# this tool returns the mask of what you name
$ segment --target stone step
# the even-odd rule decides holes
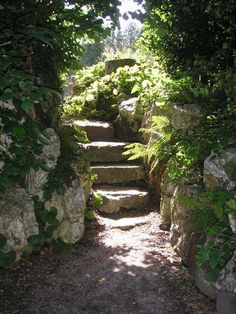
[[[125,151],[124,147],[130,143],[120,142],[93,142],[86,144],[82,144],[82,145],[87,152],[88,152],[91,159],[91,162],[119,162],[125,160],[127,160],[127,156],[121,154]]]
[[[76,120],[78,121],[74,121],[74,124],[82,129],[82,130],[86,131],[88,139],[91,141],[112,141],[114,138],[114,130],[112,125],[113,124],[100,121]]]
[[[149,201],[149,196],[147,190],[139,189],[135,187],[123,187],[115,186],[117,187],[111,186],[102,186],[98,188],[95,191],[103,197],[103,204],[99,210],[100,212],[109,213],[115,213],[119,212],[122,208],[127,209],[144,209],[148,205]]]
[[[145,178],[145,173],[144,168],[140,165],[132,165],[121,163],[123,164],[96,164],[91,166],[91,169],[93,173],[97,174],[98,177],[95,182],[97,184],[112,184],[129,182],[133,181],[144,180]]]

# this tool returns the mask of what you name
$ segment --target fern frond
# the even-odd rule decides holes
[[[133,143],[126,146],[125,149],[127,149],[124,153],[123,151],[123,155],[127,156],[132,155],[127,159],[130,160],[135,160],[140,158],[144,158],[146,155],[146,145],[144,145],[140,143]]]
[[[168,117],[160,115],[158,116],[153,116],[152,119],[152,123],[151,128],[155,128],[156,132],[157,131],[163,130],[166,127],[170,125],[170,121]]]

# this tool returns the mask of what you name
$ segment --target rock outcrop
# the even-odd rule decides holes
[[[105,73],[107,74],[111,74],[111,73],[116,71],[119,67],[130,66],[134,66],[136,62],[136,60],[131,58],[125,58],[123,59],[119,59],[109,60],[105,62]]]
[[[161,188],[162,193],[161,196],[160,208],[161,220],[160,228],[164,230],[170,230],[171,222],[171,205],[176,186],[169,177],[166,172],[165,172],[162,179]]]
[[[236,148],[230,148],[226,150],[216,154],[217,153],[212,152],[210,156],[205,160],[204,165],[204,180],[206,188],[210,191],[215,191],[224,189],[225,190],[229,190],[231,191],[236,190]]]
[[[59,226],[54,232],[53,236],[55,239],[60,237],[64,242],[72,244],[78,242],[82,237],[84,233],[84,219],[85,199],[85,195],[83,190],[81,187],[78,179],[71,180],[70,186],[65,186],[65,193],[63,194],[54,193],[51,199],[45,203],[45,208],[49,210],[53,207],[57,209],[57,218],[59,222]]]
[[[196,229],[194,226],[194,213],[186,198],[193,197],[197,195],[199,186],[191,185],[187,184],[179,184],[175,189],[173,196],[171,200],[171,218],[170,241],[175,250],[180,256],[182,260],[185,265],[190,266],[192,261],[192,252],[196,243],[197,237],[196,233]]]
[[[12,251],[16,251],[16,256],[18,260],[22,252],[29,249],[29,245],[27,241],[27,237],[38,234],[38,226],[35,215],[33,202],[29,194],[23,188],[18,187],[12,188],[7,191],[4,198],[0,199],[0,233],[5,237],[7,241],[3,251],[7,252]]]
[[[44,146],[41,156],[38,157],[42,162],[44,166],[44,169],[40,168],[40,169],[36,171],[32,168],[26,176],[25,183],[28,194],[32,196],[38,195],[42,200],[43,196],[43,186],[47,183],[49,171],[54,169],[56,167],[58,158],[60,155],[60,141],[58,136],[53,128],[49,128],[44,131],[45,141],[49,143]]]
[[[127,141],[137,141],[139,136],[138,132],[141,126],[141,117],[139,116],[135,113],[136,109],[137,98],[131,98],[129,99],[121,102],[121,103],[118,107],[119,111],[119,115],[118,116],[114,122],[114,126],[117,139],[121,139]]]
[[[60,140],[54,129],[50,128],[44,130],[44,140],[45,144],[39,159],[43,166],[37,170],[31,169],[26,176],[23,187],[16,187],[7,190],[0,200],[0,233],[5,237],[7,241],[3,252],[16,251],[17,259],[24,250],[31,250],[27,238],[39,234],[39,226],[36,220],[33,198],[37,196],[40,202],[44,203],[45,210],[49,210],[53,207],[57,209],[57,218],[59,222],[59,226],[54,232],[52,237],[56,239],[60,237],[65,243],[75,243],[83,236],[84,230],[84,215],[85,203],[89,196],[91,189],[91,181],[88,162],[83,162],[80,160],[74,161],[72,167],[74,171],[72,179],[64,183],[64,194],[53,193],[51,200],[45,199],[45,189],[49,181],[49,174],[56,169],[61,151],[61,145]]]
[[[217,312],[220,314],[234,314],[236,309],[236,250],[232,258],[221,272],[218,279],[216,284],[217,292]]]

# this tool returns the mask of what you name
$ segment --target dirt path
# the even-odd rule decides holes
[[[55,254],[46,249],[43,255],[32,257],[30,263],[20,265],[15,269],[6,271],[0,270],[0,313],[70,313],[82,314],[87,313],[122,314],[151,313],[162,314],[173,313],[178,314],[187,313],[210,314],[215,313],[213,304],[195,289],[186,271],[181,265],[180,261],[173,251],[168,243],[168,233],[158,230],[159,215],[154,212],[142,212],[139,217],[134,217],[135,212],[131,211],[128,218],[121,215],[111,218],[97,216],[97,220],[88,223],[86,234],[84,238],[76,248],[69,254]]]

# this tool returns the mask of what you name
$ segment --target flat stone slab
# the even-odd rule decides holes
[[[98,164],[92,166],[91,169],[93,173],[97,174],[98,177],[95,183],[100,184],[104,183],[111,184],[122,183],[134,181],[143,180],[145,179],[145,173],[144,168],[140,165],[117,164]]]
[[[114,138],[114,129],[111,123],[108,123],[100,121],[76,120],[78,121],[74,121],[74,124],[82,129],[82,130],[86,131],[88,138],[91,141],[112,141]]]
[[[100,212],[109,213],[116,213],[123,209],[144,209],[148,205],[149,201],[149,195],[147,191],[142,189],[138,189],[135,187],[125,187],[127,188],[116,186],[117,187],[106,186],[102,186],[95,191],[103,197],[103,204],[99,210]]]
[[[122,142],[90,142],[92,143],[82,145],[84,148],[89,154],[92,162],[117,162],[127,160],[127,156],[125,156],[122,154],[124,151],[125,146],[129,144],[130,143]]]

